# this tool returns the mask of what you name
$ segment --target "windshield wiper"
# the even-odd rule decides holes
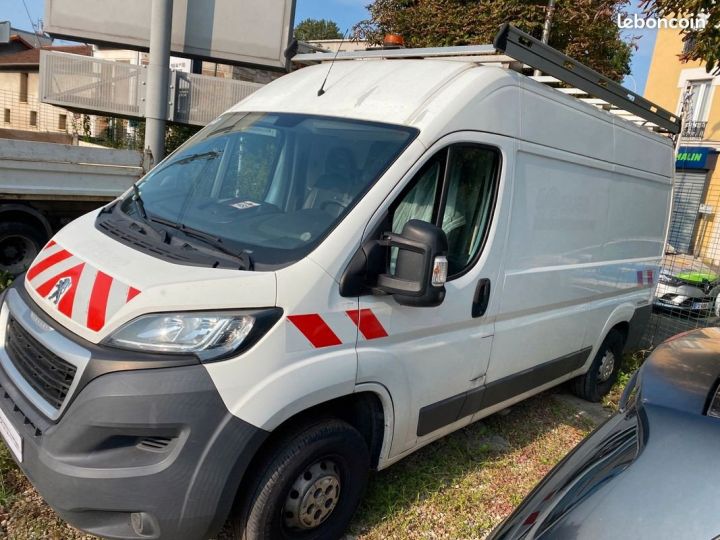
[[[220,156],[223,152],[216,150],[209,151],[190,155],[172,162],[167,165],[181,164],[185,164],[196,160],[205,159],[214,159]]]
[[[147,221],[148,219],[147,213],[146,213],[143,201],[138,187],[135,182],[132,187],[133,191],[132,201],[133,201],[138,212],[143,219]]]
[[[246,250],[241,250],[240,252],[236,252],[224,246],[222,239],[217,236],[189,227],[184,224],[158,217],[150,216],[149,220],[168,226],[180,231],[188,236],[202,241],[217,251],[233,259],[242,263],[241,270],[253,270],[254,264],[250,255]]]
[[[154,227],[146,212],[137,183],[132,185],[133,193],[131,199],[135,207],[140,219],[135,218],[129,214],[123,213],[132,221],[142,234],[147,234],[146,227],[151,230],[159,239],[163,243],[167,243],[169,238],[167,231]]]

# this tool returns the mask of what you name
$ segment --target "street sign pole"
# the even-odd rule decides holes
[[[169,69],[171,36],[173,0],[152,0],[150,31],[149,64],[147,77],[145,146],[151,153],[154,165],[165,157],[165,132],[168,104]]]

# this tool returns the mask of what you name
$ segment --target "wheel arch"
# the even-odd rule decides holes
[[[630,332],[630,323],[636,311],[636,306],[631,303],[623,303],[615,308],[607,320],[593,347],[583,368],[583,373],[586,373],[590,368],[599,348],[612,330],[618,330],[623,336],[624,344],[627,340]]]

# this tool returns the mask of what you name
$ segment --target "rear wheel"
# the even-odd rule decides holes
[[[47,239],[44,232],[26,223],[8,221],[10,222],[0,222],[0,268],[14,276],[27,270],[42,248]]]
[[[616,381],[621,366],[624,337],[620,331],[613,329],[608,334],[598,350],[587,373],[571,381],[571,390],[579,397],[592,402],[598,402],[609,392]]]
[[[247,486],[233,517],[233,526],[236,538],[243,540],[336,540],[343,535],[361,499],[367,483],[370,461],[369,451],[364,439],[355,428],[343,421],[331,419],[306,426],[279,440],[271,449],[258,470],[258,474]]]

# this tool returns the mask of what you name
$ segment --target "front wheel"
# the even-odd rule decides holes
[[[598,402],[609,392],[616,381],[621,366],[624,337],[622,333],[617,330],[613,329],[608,334],[598,350],[594,359],[587,373],[571,381],[571,389],[575,395],[591,402]]]
[[[304,427],[279,440],[268,453],[235,512],[233,523],[235,537],[240,540],[336,540],[343,535],[364,493],[369,474],[370,456],[365,440],[355,428],[343,421],[330,419]]]

